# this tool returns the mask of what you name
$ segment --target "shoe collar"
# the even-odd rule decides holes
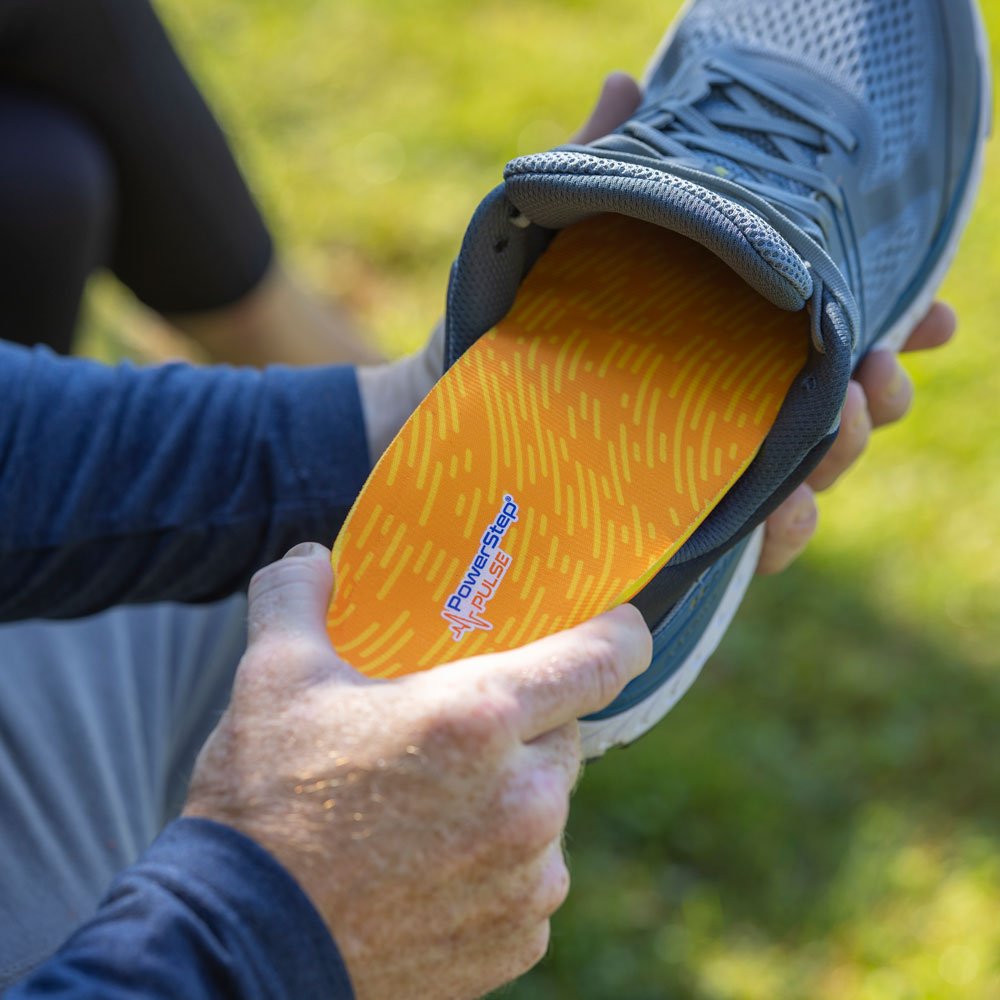
[[[518,158],[507,165],[505,172],[506,195],[521,214],[521,225],[527,220],[546,228],[559,229],[605,210],[630,215],[686,234],[717,254],[761,294],[781,308],[796,310],[810,303],[812,345],[823,354],[832,348],[855,351],[861,332],[860,312],[847,281],[824,247],[772,203],[737,182],[685,164],[624,151],[571,145],[546,153]],[[841,314],[829,328],[821,322],[823,309],[835,308]],[[829,344],[829,330],[847,331],[848,344]]]

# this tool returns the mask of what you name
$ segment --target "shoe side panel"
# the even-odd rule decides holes
[[[726,554],[706,571],[690,588],[660,625],[653,630],[653,656],[650,666],[643,674],[631,681],[617,698],[603,710],[586,717],[583,721],[599,721],[613,717],[627,711],[647,699],[683,667],[704,633],[724,597],[747,544],[748,538]]]

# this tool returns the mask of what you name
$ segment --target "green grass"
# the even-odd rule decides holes
[[[1000,625],[1000,337],[1000,174],[994,149],[979,210],[944,292],[963,317],[960,339],[946,351],[907,361],[919,387],[915,411],[905,423],[879,434],[859,470],[822,500],[822,531],[804,559],[780,578],[756,583],[730,634],[693,692],[651,736],[591,767],[575,800],[569,835],[575,891],[555,920],[550,958],[506,994],[519,999],[833,1000],[985,1000],[1000,997]],[[229,133],[286,253],[324,293],[346,300],[392,354],[416,347],[442,309],[447,269],[470,214],[509,156],[556,142],[584,118],[604,72],[619,67],[638,72],[677,3],[642,0],[440,0],[415,4],[392,0],[165,0],[163,14]],[[1000,38],[1000,0],[984,4],[995,42]]]

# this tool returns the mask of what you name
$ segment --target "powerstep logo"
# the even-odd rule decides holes
[[[495,594],[512,558],[500,548],[500,542],[511,524],[518,520],[518,506],[511,495],[504,495],[503,505],[495,520],[487,529],[482,537],[479,550],[469,566],[459,587],[447,600],[441,614],[450,624],[454,641],[459,641],[466,632],[476,629],[492,630],[493,625],[485,619],[486,604]]]

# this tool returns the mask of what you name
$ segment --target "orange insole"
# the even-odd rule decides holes
[[[508,316],[458,359],[411,417],[371,473],[332,549],[337,588],[328,615],[329,634],[340,656],[371,677],[392,677],[481,653],[512,648],[580,622],[628,600],[668,561],[749,465],[769,430],[792,381],[806,361],[808,334],[806,314],[784,312],[764,300],[707,250],[682,236],[624,216],[602,215],[561,231],[527,277]]]

